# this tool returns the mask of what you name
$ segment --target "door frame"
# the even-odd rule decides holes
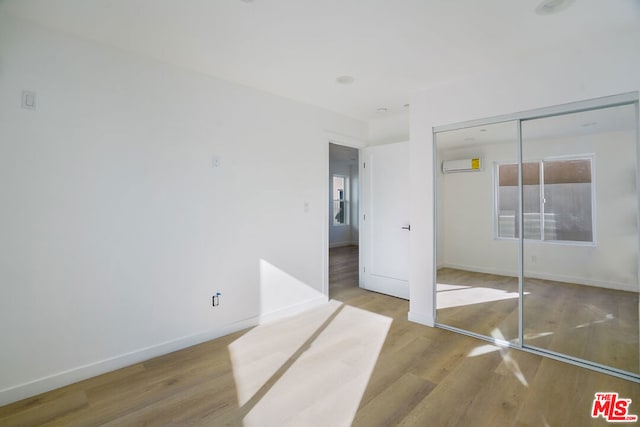
[[[327,202],[327,198],[330,193],[329,182],[331,176],[330,165],[330,159],[329,144],[333,144],[345,146],[357,149],[360,157],[360,149],[366,147],[365,142],[356,138],[351,137],[332,132],[326,131],[325,134],[326,137],[324,145],[324,168],[325,172],[322,177],[324,181],[322,185],[323,191],[323,224],[322,228],[323,232],[322,263],[323,278],[322,279],[322,292],[328,300],[329,298],[329,228],[330,208]]]

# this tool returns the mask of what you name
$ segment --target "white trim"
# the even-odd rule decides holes
[[[327,303],[329,300],[327,295],[323,295],[298,303],[294,304],[284,308],[265,314],[257,316],[258,321],[257,324],[263,324],[286,317],[292,316]]]
[[[323,210],[323,223],[322,228],[323,232],[322,241],[322,262],[323,266],[322,293],[329,299],[329,253],[330,243],[329,245],[330,222],[332,207],[327,205],[326,201],[328,195],[332,195],[329,182],[331,181],[330,154],[330,143],[346,146],[358,149],[364,148],[367,145],[362,140],[330,131],[325,130],[326,141],[324,144],[324,160],[325,176],[322,184],[324,205],[326,206]],[[360,151],[358,154],[358,164],[362,160]],[[357,194],[361,201],[361,186]],[[361,255],[359,259],[359,264],[363,263]]]
[[[407,300],[411,299],[410,298],[408,280],[403,280],[395,278],[378,275],[374,273],[367,272],[367,280],[362,288],[365,289]]]
[[[330,139],[328,136],[329,141],[325,143],[323,148],[324,152],[324,162],[325,176],[321,185],[323,197],[322,195],[323,204],[319,206],[324,206],[322,218],[323,218],[322,231],[322,251],[321,255],[322,259],[322,292],[328,299],[329,295],[329,235],[330,233],[329,220],[331,213],[331,205],[327,206],[327,199],[331,194],[331,188],[330,179],[331,175],[330,160]]]
[[[517,269],[511,270],[495,268],[489,268],[477,266],[460,265],[453,263],[444,263],[438,267],[438,269],[447,268],[469,272],[476,273],[497,275],[518,278],[518,273]]]
[[[439,176],[439,170],[438,166],[440,162],[437,148],[437,137],[435,128],[431,128],[432,173],[432,213],[433,217],[432,230],[432,246],[433,262],[435,266],[432,272],[432,296],[431,313],[429,317],[424,315],[423,319],[431,319],[430,325],[435,327],[435,322],[437,318],[437,272],[441,265],[438,243],[439,235],[439,217],[438,210],[440,206],[438,202],[439,196],[441,189],[438,184]],[[412,316],[411,311],[409,314],[409,321],[413,318],[420,318],[420,315]],[[421,323],[418,319],[414,321]],[[410,289],[412,287],[410,281]]]
[[[193,334],[112,357],[104,359],[63,371],[4,389],[0,390],[0,406],[4,405],[52,390],[128,366],[214,339],[254,326],[258,325],[258,318],[254,317],[229,324],[209,331]]]
[[[325,131],[327,138],[329,143],[346,146],[358,149],[366,147],[366,143],[358,139],[348,136],[333,132],[329,131]]]
[[[186,336],[90,363],[0,390],[0,406],[2,406],[93,377],[139,363],[195,345],[228,335],[261,324],[297,314],[303,311],[328,303],[328,299],[325,295],[269,313],[241,320],[207,331]]]

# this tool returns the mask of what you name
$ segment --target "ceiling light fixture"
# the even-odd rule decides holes
[[[582,124],[582,127],[591,127],[597,125],[597,122],[591,121],[593,122],[589,122]]]
[[[550,15],[555,14],[564,10],[568,8],[576,0],[544,0],[536,7],[535,12],[539,15]]]
[[[355,80],[355,78],[353,76],[347,75],[341,75],[343,76],[339,76],[336,78],[336,82],[339,84],[345,84],[343,85],[352,84]]]
[[[384,107],[381,107],[377,109],[376,112],[382,114],[387,112],[388,110],[388,109]]]
[[[404,104],[405,109],[406,108],[409,108],[411,106],[409,105],[411,104],[408,103]]]

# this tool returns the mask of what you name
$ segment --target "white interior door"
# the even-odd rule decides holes
[[[408,273],[409,269],[409,235],[410,231],[409,216],[409,142],[404,142],[366,148],[361,150],[362,155],[360,163],[362,213],[361,258],[360,287],[367,289],[402,298],[409,299]]]

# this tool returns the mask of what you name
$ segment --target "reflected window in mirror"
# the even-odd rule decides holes
[[[524,211],[522,217],[524,238],[533,240],[594,243],[593,222],[593,194],[594,186],[592,170],[593,159],[589,157],[552,159],[523,163],[522,171],[523,189],[522,195]],[[518,238],[520,215],[518,192],[518,165],[513,163],[496,165],[496,229],[496,238]]]
[[[348,177],[340,175],[333,175],[333,225],[348,225],[348,215],[347,211],[348,207],[347,194],[347,189]]]

